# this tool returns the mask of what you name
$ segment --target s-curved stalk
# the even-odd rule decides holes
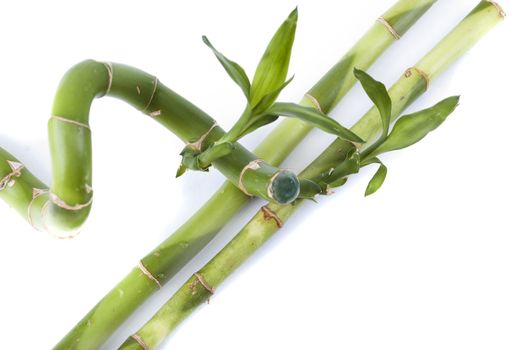
[[[90,211],[93,198],[92,179],[91,131],[89,124],[89,113],[92,102],[96,97],[111,96],[123,100],[162,124],[187,143],[200,150],[204,149],[222,136],[224,132],[210,116],[159,82],[157,78],[137,69],[121,64],[104,63],[88,60],[78,64],[67,72],[61,82],[55,97],[52,114],[48,124],[52,167],[52,186],[48,188],[25,168],[18,159],[0,148],[0,197],[16,208],[36,228],[63,238],[74,235],[85,221]],[[261,160],[236,142],[232,153],[212,163],[234,184],[241,187],[247,195],[254,195],[280,203],[288,203],[295,199],[299,191],[299,182],[292,172],[278,169]]]

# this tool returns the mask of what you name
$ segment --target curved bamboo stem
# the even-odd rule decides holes
[[[231,241],[209,262],[185,282],[183,286],[159,310],[141,329],[123,343],[119,349],[131,350],[154,349],[188,316],[211,297],[216,288],[260,247],[277,232],[300,207],[303,201],[299,200],[290,205],[269,204],[263,207]],[[402,113],[411,103],[425,92],[428,84],[470,48],[487,32],[501,21],[500,14],[490,2],[482,1],[466,18],[427,55],[415,65],[419,69],[411,68],[388,90],[393,102],[392,115],[396,116]],[[349,149],[349,145],[336,140],[300,174],[302,178],[315,179],[322,173],[341,162]],[[369,139],[380,130],[380,117],[376,108],[371,108],[352,129],[362,138]],[[374,121],[377,126],[372,128],[370,123]],[[431,67],[430,71],[425,69]],[[465,40],[466,35],[469,39]]]
[[[96,97],[109,96],[119,98],[162,124],[187,143],[200,150],[204,149],[225,134],[211,117],[162,84],[158,79],[137,69],[120,64],[104,63],[89,60],[77,64],[66,73],[57,91],[51,116],[48,125],[53,175],[51,189],[46,186],[29,172],[15,157],[0,148],[0,196],[19,211],[35,228],[47,231],[61,238],[67,238],[75,234],[88,216],[93,198],[91,148],[91,132],[89,124],[89,113],[92,102]],[[299,183],[293,173],[276,168],[261,160],[256,167],[248,167],[257,157],[238,144],[234,144],[234,151],[229,155],[215,161],[214,165],[234,184],[239,184],[247,195],[255,195],[272,201],[286,203],[295,199],[299,190]],[[13,164],[20,164],[19,168],[13,170]]]
[[[163,242],[141,260],[141,264],[163,285],[171,278],[217,234],[221,229],[247,202],[249,198],[230,182],[225,182],[207,202],[183,225]],[[158,289],[158,285],[146,276],[136,267],[118,284],[56,345],[55,349],[90,349],[100,347],[125,319],[143,302]],[[365,34],[323,78],[315,86],[315,96],[306,96],[301,103],[306,106],[316,107],[321,103],[325,103],[323,112],[328,112],[333,108],[357,81],[352,72],[355,67],[366,69],[396,40],[382,24],[376,22]],[[256,149],[254,153],[274,166],[280,164],[312,129],[310,125],[294,119],[286,119],[275,128]],[[431,7],[436,0],[400,0],[383,15],[402,35]]]

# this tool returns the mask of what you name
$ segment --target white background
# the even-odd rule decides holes
[[[367,169],[332,197],[307,205],[265,246],[221,287],[208,306],[201,307],[165,344],[163,349],[286,349],[524,349],[526,345],[526,244],[524,162],[526,122],[524,108],[524,17],[526,6],[522,0],[501,0],[509,17],[432,86],[410,110],[424,108],[451,94],[462,94],[461,106],[443,126],[415,147],[383,157],[390,170],[384,187],[369,199],[362,196],[373,169]],[[297,76],[280,100],[296,101],[345,52],[394,1],[218,1],[173,2],[105,1],[93,0],[88,2],[60,1],[3,2],[0,8],[1,81],[0,144],[18,157],[34,172],[49,184],[50,170],[46,125],[56,87],[64,71],[85,58],[128,63],[158,76],[163,82],[211,114],[227,129],[243,109],[243,97],[199,38],[205,33],[224,54],[244,65],[251,76],[269,37],[298,2],[300,15],[290,72]],[[92,214],[79,238],[62,242],[34,230],[4,203],[0,203],[0,264],[2,271],[0,310],[2,349],[50,349],[90,308],[146,254],[187,219],[222,182],[221,174],[190,174],[175,180],[182,143],[159,125],[117,100],[103,99],[93,104],[94,186],[96,194]],[[471,0],[442,0],[369,70],[372,75],[390,85],[444,35],[479,1]],[[188,276],[212,257],[253,214],[263,202],[252,203],[173,280],[142,307],[103,348],[114,349],[151,316]],[[284,166],[298,171],[330,142],[331,137],[315,131],[288,160]],[[348,126],[371,106],[358,87],[336,109],[332,115]],[[265,136],[267,128],[242,141],[252,148]]]

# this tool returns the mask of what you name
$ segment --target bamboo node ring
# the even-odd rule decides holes
[[[382,16],[378,18],[377,21],[378,22],[385,26],[391,34],[396,40],[398,40],[402,37],[401,36],[389,22]]]
[[[135,340],[143,350],[149,350],[149,348],[144,341],[138,334],[135,334],[130,337]]]
[[[242,170],[239,177],[238,183],[238,187],[242,192],[248,196],[252,196],[252,194],[248,192],[247,191],[243,183],[243,178],[247,170],[256,170],[260,168],[262,166],[258,165],[264,161],[261,159],[255,159],[247,164]]]
[[[321,106],[318,100],[313,96],[307,93],[305,96],[315,107],[320,113],[325,113],[322,110]]]
[[[50,199],[52,203],[61,208],[70,211],[78,211],[90,206],[91,205],[93,201],[93,197],[91,197],[89,201],[85,203],[80,204],[70,205],[67,203],[62,199],[55,194],[51,192],[50,193]]]
[[[215,292],[215,288],[210,285],[206,280],[202,274],[198,273],[194,273],[194,275],[199,282],[209,293],[213,295]]]
[[[55,120],[66,123],[72,124],[90,130],[90,128],[87,124],[73,120],[60,116],[59,116],[54,115],[50,117],[50,119]]]
[[[202,148],[202,145],[205,140],[212,131],[214,128],[218,127],[218,123],[214,121],[213,125],[201,136],[200,135],[199,139],[193,142],[187,143],[187,146],[191,148],[193,150],[197,152],[201,152]]]
[[[156,283],[159,289],[163,286],[161,284],[160,282],[144,265],[142,261],[139,261],[138,267],[145,276],[149,279]]]
[[[408,68],[404,74],[404,76],[407,78],[411,77],[413,73],[412,72],[413,70],[424,80],[425,84],[425,90],[426,92],[429,88],[431,80],[430,79],[429,75],[424,71],[416,67],[410,67],[409,70]]]

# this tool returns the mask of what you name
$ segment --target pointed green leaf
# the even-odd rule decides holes
[[[251,98],[250,97],[250,92],[251,88],[249,79],[244,70],[240,65],[235,62],[230,60],[220,53],[215,48],[211,43],[206,36],[203,36],[202,39],[205,44],[212,50],[217,58],[228,74],[237,85],[240,86],[247,99]]]
[[[266,95],[275,91],[285,82],[288,70],[292,48],[294,40],[298,15],[297,8],[293,10],[274,35],[267,47],[257,67],[252,83],[250,95],[250,103],[252,107],[256,106]]]
[[[359,80],[366,93],[373,102],[378,110],[381,118],[382,126],[382,134],[381,138],[382,140],[386,138],[388,133],[392,109],[392,102],[390,97],[384,84],[374,79],[364,71],[354,68],[354,76]]]
[[[329,185],[330,188],[337,188],[342,186],[345,185],[348,180],[348,177],[344,177],[332,182]]]
[[[324,190],[321,185],[313,181],[306,179],[300,179],[300,193],[297,198],[306,199],[314,199],[317,195],[321,194],[325,191]]]
[[[373,152],[373,156],[388,152],[405,148],[414,144],[419,141],[432,131],[442,124],[446,119],[455,109],[458,105],[459,101],[459,96],[454,96],[443,100],[432,107],[412,114],[401,117],[394,126],[391,132],[383,144],[382,144]]]
[[[288,117],[296,118],[313,125],[324,131],[335,135],[341,138],[349,141],[362,143],[365,141],[333,119],[313,108],[307,107],[292,103],[276,103],[268,109],[268,113],[270,114]]]
[[[253,109],[253,114],[255,115],[264,114],[267,109],[272,105],[279,95],[284,88],[293,80],[294,76],[293,76],[275,90],[265,95],[260,101]]]
[[[278,119],[277,115],[268,114],[264,114],[259,116],[251,121],[249,125],[245,128],[239,137],[240,138],[247,135],[264,126],[273,122]]]
[[[186,166],[181,163],[178,169],[176,174],[176,178],[177,178],[181,176],[185,173],[187,169]]]
[[[358,173],[360,169],[360,156],[359,152],[354,152],[349,155],[346,159],[330,172],[329,176],[323,181],[330,183],[332,188],[332,183],[336,181],[346,177],[350,175]]]
[[[369,183],[365,192],[365,196],[368,196],[375,193],[381,187],[385,180],[387,173],[387,168],[378,158],[374,158],[374,162],[380,164],[380,166]]]

